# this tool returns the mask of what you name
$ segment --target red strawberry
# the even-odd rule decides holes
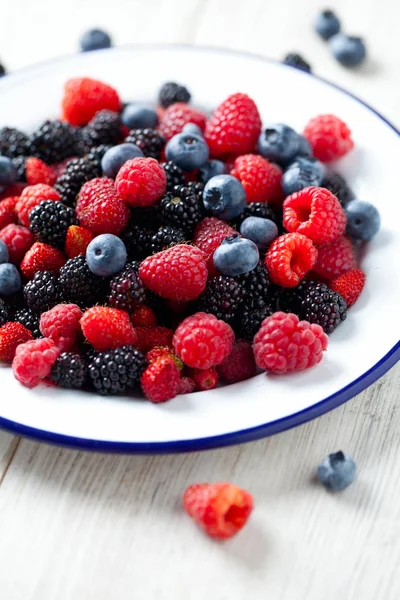
[[[136,341],[137,337],[130,321],[128,313],[114,308],[98,306],[94,306],[86,311],[80,321],[81,328],[84,335],[88,342],[92,344],[95,349],[100,352],[104,350],[113,349],[127,345],[132,345],[136,346]]]
[[[85,254],[87,247],[94,237],[92,233],[86,229],[79,226],[73,225],[68,228],[66,236],[65,248],[65,252],[68,258],[74,258],[80,255]]]
[[[28,251],[25,255],[21,263],[20,268],[24,276],[28,279],[32,279],[37,271],[49,271],[57,275],[60,269],[66,263],[66,258],[62,252],[52,246],[37,241]]]
[[[110,86],[102,82],[87,77],[70,79],[66,82],[64,90],[64,96],[62,100],[63,118],[73,125],[86,125],[98,111],[106,109],[119,113],[121,106],[121,102],[116,90]]]
[[[340,294],[345,301],[348,307],[352,306],[360,296],[364,287],[366,278],[365,273],[359,269],[353,269],[331,281],[329,287]]]
[[[8,322],[0,328],[0,361],[12,362],[13,358],[14,358],[17,346],[33,339],[32,333],[21,324],[14,322]]]
[[[179,389],[180,377],[180,372],[173,359],[169,357],[164,357],[152,362],[143,373],[141,377],[141,387],[146,398],[155,403],[164,402],[171,399],[177,395]]]

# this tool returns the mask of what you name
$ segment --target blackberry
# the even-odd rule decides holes
[[[84,308],[103,301],[107,287],[107,280],[92,273],[88,266],[84,255],[81,255],[68,260],[60,270],[59,282],[64,298],[66,301],[75,303]]]
[[[88,373],[92,384],[95,390],[100,394],[104,395],[121,393],[132,389],[139,384],[140,378],[148,363],[143,353],[137,350],[132,346],[127,345],[119,348],[98,353],[96,357],[89,363]]]
[[[185,179],[182,170],[172,161],[167,162],[163,162],[161,165],[164,169],[166,176],[167,183],[166,192],[172,192],[175,186],[183,186],[185,183]]]
[[[157,232],[151,237],[151,252],[154,253],[164,250],[169,247],[186,242],[187,237],[182,229],[177,228],[168,226],[163,227],[159,228]]]
[[[201,207],[203,207],[202,198],[203,198],[204,184],[201,182],[191,181],[187,183],[187,187],[193,192],[201,203]]]
[[[69,226],[79,224],[76,215],[75,210],[67,206],[60,202],[56,202],[44,200],[30,212],[29,218],[31,231],[36,235],[38,240],[42,242],[53,246],[62,249],[64,248],[66,235]]]
[[[154,233],[153,231],[137,226],[133,226],[128,230],[124,230],[120,236],[125,245],[127,252],[128,260],[142,260],[151,254],[151,239]]]
[[[112,146],[119,143],[121,139],[121,118],[118,113],[108,110],[101,110],[93,117],[86,127],[83,127],[80,131],[80,146],[84,153],[88,151],[92,148],[101,145],[108,145]]]
[[[162,86],[159,92],[159,101],[160,105],[166,108],[171,105],[178,102],[184,103],[188,103],[191,99],[191,95],[185,86],[179,84],[174,82],[165,82]]]
[[[320,186],[327,189],[337,197],[341,205],[344,206],[349,202],[355,198],[355,196],[353,192],[347,183],[343,176],[338,173],[334,172],[329,172],[331,173],[326,173],[324,178]]]
[[[29,330],[33,334],[34,338],[38,338],[42,337],[39,327],[39,323],[40,317],[35,313],[31,310],[27,308],[23,308],[16,311],[14,315],[13,320],[20,323]]]
[[[0,299],[0,327],[4,325],[9,319],[9,315],[10,311],[8,306],[4,300]]]
[[[77,389],[81,389],[85,382],[87,374],[87,365],[84,359],[78,354],[70,352],[63,352],[58,357],[52,367],[50,376],[52,381],[62,388]]]
[[[111,279],[110,286],[110,294],[108,298],[108,302],[112,307],[130,312],[132,312],[139,306],[145,302],[146,294],[144,286],[138,273],[138,269],[134,266],[130,265],[120,273]]]
[[[145,157],[151,157],[160,160],[162,150],[166,141],[164,137],[157,131],[150,128],[144,129],[132,129],[123,142],[135,144],[141,149]]]
[[[50,271],[39,271],[34,275],[33,279],[26,284],[23,291],[27,307],[36,313],[42,313],[53,307],[61,301],[61,291],[59,283],[56,277]]]
[[[148,229],[155,230],[159,227],[159,205],[148,207],[137,207],[131,209],[131,219],[132,225],[138,226],[142,228]]]
[[[253,338],[260,328],[263,320],[274,313],[273,307],[269,304],[266,304],[260,308],[254,309],[245,308],[240,315],[240,319],[237,319],[237,321],[235,329],[238,337],[242,338],[248,341],[253,341]]]
[[[26,156],[30,154],[30,140],[27,135],[17,129],[8,127],[4,127],[0,129],[0,155],[9,157],[10,158],[15,158],[21,155],[25,155]]]
[[[224,276],[219,276],[214,278],[210,279],[205,290],[198,299],[196,303],[197,310],[215,315],[218,319],[222,319],[227,322],[233,321],[237,314],[245,298],[246,294],[245,289],[235,279]]]
[[[91,148],[85,156],[86,160],[87,160],[95,164],[101,172],[101,162],[104,155],[112,146],[105,144],[101,144]]]
[[[338,293],[333,291],[324,283],[313,281],[302,281],[297,287],[289,290],[285,290],[280,296],[279,301],[279,308],[285,312],[291,312],[295,314],[302,320],[306,320],[320,325],[326,333],[332,333],[341,322],[346,319],[347,313],[347,306],[345,301]]]
[[[102,175],[100,161],[95,161],[87,157],[79,158],[69,161],[63,174],[58,178],[54,187],[60,194],[62,202],[68,206],[75,206],[78,194],[84,183]]]
[[[17,157],[12,159],[12,161],[17,171],[17,181],[22,182],[26,182],[26,162],[28,157],[26,156],[19,156]]]
[[[269,293],[270,281],[267,269],[263,263],[259,262],[257,266],[251,271],[235,278],[244,288],[246,292],[245,300],[245,304],[249,310],[252,309],[259,309],[269,304],[270,302]]]
[[[310,64],[300,55],[296,53],[288,53],[285,57],[283,61],[284,64],[291,66],[298,69],[306,72],[311,73],[312,70]]]
[[[60,162],[69,157],[76,156],[78,152],[77,140],[77,129],[73,127],[68,123],[63,121],[57,120],[52,121],[47,120],[31,136],[32,155],[36,156],[48,164]]]
[[[251,216],[258,217],[271,220],[276,223],[278,222],[278,218],[277,214],[273,208],[269,205],[265,203],[259,202],[255,202],[246,205],[242,213],[235,221],[235,225],[239,228],[242,222],[247,218]]]
[[[197,224],[202,220],[205,215],[202,203],[198,198],[195,191],[189,187],[181,186],[176,186],[173,191],[163,196],[160,203],[160,218],[162,222],[169,226],[183,229],[187,233],[192,234]]]

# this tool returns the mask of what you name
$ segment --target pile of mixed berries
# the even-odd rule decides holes
[[[379,227],[379,213],[372,205],[355,199],[345,180],[323,164],[346,155],[354,146],[348,126],[333,114],[312,117],[301,135],[285,124],[262,125],[256,103],[244,93],[231,94],[210,116],[190,104],[191,96],[187,88],[174,82],[162,85],[157,105],[123,104],[116,90],[101,81],[76,77],[65,84],[61,120],[48,120],[29,135],[9,126],[0,129],[0,360],[11,362],[15,377],[25,386],[34,387],[44,378],[63,388],[94,390],[101,394],[127,393],[140,387],[148,400],[161,403],[181,393],[215,388],[219,381],[230,383],[249,378],[260,369],[279,374],[308,368],[320,362],[330,334],[346,317],[347,309],[359,298],[366,277],[357,264],[357,246],[373,237]]]

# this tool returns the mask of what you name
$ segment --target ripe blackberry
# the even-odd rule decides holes
[[[205,290],[197,301],[197,310],[215,315],[218,319],[222,319],[227,322],[233,321],[237,314],[245,298],[246,294],[245,289],[235,279],[224,276],[220,276],[210,279]]]
[[[269,304],[270,302],[269,293],[270,281],[267,269],[263,263],[259,262],[257,266],[251,271],[235,278],[244,288],[246,293],[245,300],[245,304],[249,310],[252,309],[259,309]]]
[[[196,225],[205,217],[204,207],[194,191],[190,187],[182,186],[176,186],[173,191],[164,195],[160,203],[160,218],[162,222],[169,226],[183,229],[187,234],[192,234]]]
[[[59,283],[56,277],[49,271],[39,271],[34,275],[33,279],[26,284],[23,291],[27,307],[36,313],[43,313],[51,308],[61,301],[62,296]]]
[[[17,181],[22,182],[26,182],[26,162],[28,157],[26,156],[19,156],[17,157],[12,159],[12,161],[14,165],[17,170]]]
[[[192,97],[190,93],[185,86],[179,84],[174,82],[165,82],[162,86],[159,92],[159,104],[165,108],[177,102],[188,103]]]
[[[334,172],[329,172],[331,173],[326,173],[324,178],[320,186],[327,189],[337,197],[341,205],[344,206],[349,202],[355,198],[355,196],[353,192],[347,183],[343,176],[338,173]]]
[[[123,142],[135,144],[141,149],[145,157],[151,157],[160,160],[162,150],[166,141],[164,137],[157,131],[150,128],[144,129],[132,129]]]
[[[288,53],[285,57],[283,61],[284,64],[291,66],[298,69],[306,72],[311,73],[311,67],[309,63],[300,55],[296,53]]]
[[[105,144],[101,144],[91,148],[85,156],[85,158],[93,163],[101,170],[101,162],[104,155],[112,146]]]
[[[191,181],[187,183],[187,187],[193,192],[201,203],[202,208],[203,207],[202,198],[203,198],[204,184],[201,182]]]
[[[104,395],[121,393],[132,389],[139,383],[141,375],[146,368],[148,363],[143,353],[137,350],[132,346],[127,345],[116,349],[98,353],[90,362],[88,370],[89,377],[94,388],[98,393]]]
[[[16,158],[17,156],[24,155],[26,156],[30,154],[30,140],[27,135],[17,129],[8,127],[4,127],[0,129],[0,155],[9,157],[10,158]]]
[[[183,186],[185,183],[185,179],[182,170],[172,161],[167,162],[163,162],[161,165],[164,169],[166,176],[167,184],[166,191],[172,193],[175,186]]]
[[[54,187],[60,194],[62,202],[68,206],[75,206],[78,194],[83,184],[88,181],[102,175],[102,172],[100,162],[95,161],[86,156],[87,157],[74,159],[69,161],[63,174],[58,178]]]
[[[32,155],[36,156],[48,164],[60,162],[69,157],[78,155],[77,136],[77,129],[73,127],[68,123],[63,121],[57,120],[52,121],[46,120],[31,136]]]
[[[4,300],[0,299],[0,327],[4,325],[8,320],[9,322],[9,315],[10,311],[8,306]]]
[[[251,216],[258,217],[271,220],[276,223],[278,222],[278,217],[274,209],[269,205],[265,203],[259,202],[255,202],[246,205],[241,215],[235,220],[234,224],[239,228],[242,222],[247,218]]]
[[[151,252],[154,253],[159,252],[172,246],[183,243],[187,241],[187,237],[184,231],[175,227],[168,226],[164,226],[159,228],[157,232],[151,237]]]
[[[326,284],[314,281],[308,281],[304,280],[295,288],[283,291],[279,299],[279,308],[285,312],[291,312],[295,314],[302,320],[306,320],[312,323],[318,324],[324,329],[325,333],[332,333],[341,322],[346,319],[347,313],[347,306],[345,301],[338,293],[331,290]]]
[[[81,389],[85,382],[87,374],[87,365],[84,359],[78,354],[70,352],[63,352],[58,357],[52,367],[50,377],[52,381],[62,388],[75,389]]]
[[[80,131],[80,146],[84,153],[89,151],[92,148],[101,145],[108,145],[112,146],[118,144],[121,139],[121,118],[118,113],[108,110],[101,110],[94,116],[87,126],[82,128]]]
[[[262,307],[255,309],[244,308],[236,322],[236,330],[237,336],[246,340],[252,342],[254,337],[260,328],[263,320],[274,313],[274,308],[269,304],[267,304]]]
[[[142,228],[147,229],[156,230],[159,226],[159,205],[148,207],[137,207],[131,209],[131,222],[133,226],[138,226]]]
[[[44,200],[38,206],[34,207],[29,216],[30,226],[31,231],[36,235],[38,240],[42,242],[53,246],[57,248],[64,249],[66,234],[69,226],[79,224],[74,209],[64,205],[63,203]]]
[[[38,338],[42,337],[39,327],[39,315],[27,308],[23,308],[16,311],[14,315],[13,320],[20,323],[29,330],[33,334],[34,338]]]
[[[103,301],[107,287],[107,280],[92,273],[88,266],[84,255],[81,255],[68,260],[60,270],[59,282],[63,295],[65,301],[75,303],[84,308]]]
[[[139,226],[134,226],[129,229],[123,231],[120,237],[124,243],[127,251],[128,260],[142,260],[152,253],[151,246],[151,239],[154,233],[154,232],[148,229],[142,228]]]
[[[124,310],[131,313],[146,300],[146,293],[142,281],[135,266],[129,265],[123,271],[111,279],[110,286],[110,294],[108,298],[108,301],[111,306],[118,309]]]

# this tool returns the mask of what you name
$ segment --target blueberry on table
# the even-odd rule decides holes
[[[134,129],[157,128],[159,120],[156,110],[152,107],[147,105],[130,103],[130,104],[126,105],[122,113],[122,122],[130,129]]]
[[[347,454],[341,451],[335,453],[329,454],[318,467],[317,474],[319,480],[329,491],[342,491],[354,481],[356,474],[356,465],[353,459]]]
[[[20,290],[22,284],[21,277],[17,268],[12,264],[8,263],[0,264],[0,294],[6,296],[10,296],[14,294]]]
[[[329,40],[333,36],[339,33],[341,26],[340,22],[338,18],[332,10],[327,9],[319,13],[316,18],[314,23],[315,31],[319,34],[321,38],[325,40]]]
[[[376,234],[380,227],[380,215],[376,207],[370,203],[358,200],[352,200],[345,206],[345,210],[347,218],[347,234],[356,240],[367,241],[371,240]]]
[[[228,220],[233,219],[241,214],[246,204],[246,193],[244,188],[240,181],[231,175],[222,174],[212,177],[205,186],[203,194],[203,203],[206,209],[221,220]]]
[[[209,157],[209,149],[202,135],[201,136],[190,134],[180,133],[171,138],[168,142],[165,149],[165,154],[168,161],[172,161],[179,167],[185,171],[192,171],[201,168],[207,161]]]
[[[81,51],[84,52],[108,48],[112,47],[112,42],[110,37],[108,33],[103,30],[99,29],[93,29],[88,31],[81,37],[80,44]]]
[[[127,259],[127,251],[124,243],[120,238],[112,234],[102,234],[93,239],[88,246],[86,252],[86,262],[91,272],[98,276],[107,277],[111,276],[121,271],[125,266]]]
[[[254,242],[260,250],[265,250],[278,235],[278,226],[271,220],[254,216],[250,216],[243,221],[240,227],[240,232],[242,236]]]
[[[259,251],[255,243],[249,239],[241,238],[238,234],[225,239],[215,251],[213,257],[214,266],[221,274],[231,277],[235,277],[251,271],[256,267],[259,261]]]
[[[329,47],[335,59],[341,64],[346,67],[354,67],[360,65],[364,60],[366,56],[366,49],[364,41],[359,37],[351,36],[347,36],[343,34],[337,34],[329,40]]]
[[[115,178],[119,170],[127,161],[137,157],[143,157],[143,153],[141,149],[134,144],[128,143],[124,143],[112,147],[106,151],[101,161],[101,165],[104,175],[111,178]]]
[[[300,146],[300,136],[290,127],[284,124],[277,124],[267,127],[260,135],[258,141],[258,148],[261,155],[271,161],[276,162],[281,165],[285,166],[298,154]]]

